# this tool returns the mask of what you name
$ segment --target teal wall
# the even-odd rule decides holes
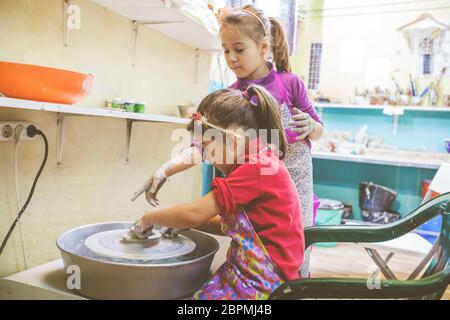
[[[314,168],[313,177],[315,194],[320,198],[332,198],[352,205],[355,219],[361,219],[358,200],[359,196],[359,181],[368,181],[388,187],[399,193],[392,209],[404,215],[417,207],[421,203],[422,181],[426,179],[431,179],[437,170],[348,162],[329,160],[313,159]],[[439,112],[407,111],[399,118],[397,134],[393,135],[393,118],[383,114],[381,109],[339,109],[323,108],[321,114],[327,131],[340,130],[351,131],[354,135],[364,124],[368,124],[368,134],[382,136],[386,144],[394,146],[400,149],[419,150],[430,152],[445,152],[444,140],[450,137],[450,112]],[[215,174],[211,166],[203,164],[202,194],[209,192],[211,180]],[[223,88],[223,84],[215,81],[209,81],[209,93]]]
[[[393,135],[393,117],[382,114],[382,110],[378,109],[371,110],[367,109],[331,109],[323,108],[323,121],[328,132],[336,129],[341,130],[352,131],[354,135],[364,124],[368,125],[368,133],[371,135],[378,135],[383,137],[386,144],[392,145],[402,149],[406,149],[433,152],[446,152],[444,142],[445,138],[450,138],[450,112],[445,112],[405,111],[404,115],[399,116],[397,134]]]
[[[371,181],[376,184],[380,184],[396,191],[398,195],[393,207],[394,210],[404,215],[416,208],[421,203],[421,188],[422,180],[427,179],[432,179],[436,171],[431,169],[423,169],[359,163],[318,159],[314,159],[313,162],[314,169],[313,173],[314,189],[315,194],[320,198],[329,198],[352,204],[355,219],[360,219],[359,200],[359,185],[360,181]]]
[[[359,181],[368,181],[385,186],[394,190],[399,194],[395,203],[393,209],[404,215],[416,208],[421,202],[422,183],[423,179],[432,179],[437,170],[348,162],[329,160],[313,159],[314,169],[313,175],[314,183],[314,191],[319,198],[330,198],[352,204],[355,219],[360,219],[360,213],[358,200],[359,196]],[[322,117],[326,130],[340,130],[351,131],[354,135],[364,124],[368,124],[368,133],[372,135],[381,135],[384,139],[385,143],[401,149],[419,150],[431,152],[445,152],[444,139],[450,137],[450,112],[435,112],[405,111],[405,114],[399,117],[398,130],[396,135],[393,134],[393,124],[392,117],[383,115],[381,110],[351,109],[331,109],[323,108]]]

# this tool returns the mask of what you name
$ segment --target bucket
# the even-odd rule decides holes
[[[328,225],[340,225],[342,221],[342,217],[344,210],[344,205],[340,201],[329,199],[320,199],[320,205],[317,214],[316,218],[315,225],[319,226]],[[337,243],[333,242],[323,242],[314,244],[314,246],[325,247],[335,247]]]
[[[359,189],[359,204],[361,209],[370,211],[371,212],[378,212],[389,211],[397,196],[396,192],[386,187],[369,182],[361,182]]]

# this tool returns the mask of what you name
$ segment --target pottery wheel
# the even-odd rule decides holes
[[[139,260],[156,260],[172,258],[188,254],[194,251],[196,247],[196,243],[187,237],[182,235],[172,238],[166,238],[159,236],[151,237],[145,240],[124,240],[123,235],[127,233],[129,229],[117,229],[97,233],[90,236],[84,242],[85,246],[95,254],[112,258]]]

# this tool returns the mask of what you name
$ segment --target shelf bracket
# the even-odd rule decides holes
[[[198,80],[199,66],[200,55],[200,51],[197,47],[195,50],[195,57],[194,55],[195,62],[194,60],[195,65],[194,82],[194,84],[198,84]]]
[[[126,136],[126,162],[129,162],[130,154],[130,150],[131,136],[132,132],[133,120],[129,119],[127,119]]]
[[[63,148],[64,136],[64,114],[59,112],[57,114],[57,166],[59,167],[62,163]]]
[[[127,119],[126,132],[126,162],[128,163],[130,159],[130,150],[131,140],[133,125],[136,122],[147,122],[142,120]]]
[[[61,167],[63,159],[63,153],[65,125],[65,119],[68,115],[69,116],[75,117],[73,116],[81,117],[85,115],[72,114],[68,113],[58,112],[57,115],[57,167]]]
[[[394,115],[393,118],[393,135],[397,135],[398,127],[398,123],[399,117],[398,115]]]
[[[132,46],[132,66],[135,66],[136,53],[137,39],[139,27],[143,25],[156,25],[165,24],[180,23],[185,21],[179,20],[175,20],[171,21],[165,20],[133,20],[132,23],[132,31],[133,35],[132,37],[133,41]]]
[[[404,113],[404,108],[400,107],[394,107],[388,106],[383,109],[383,114],[394,117],[393,118],[393,135],[397,135],[398,127],[399,116],[403,115]]]
[[[75,114],[59,112],[57,114],[57,165],[59,168],[62,164],[63,158],[63,153],[65,125],[65,121],[67,116],[77,116],[81,117],[89,115]],[[129,162],[130,156],[130,150],[131,140],[133,125],[136,122],[149,122],[145,120],[126,119],[126,162]],[[153,122],[161,122],[159,121],[150,121]]]

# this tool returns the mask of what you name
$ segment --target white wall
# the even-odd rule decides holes
[[[118,96],[147,100],[147,113],[177,115],[177,104],[188,104],[206,95],[209,72],[209,56],[201,55],[198,84],[194,85],[194,49],[181,44],[146,28],[140,30],[137,51],[137,67],[131,67],[130,47],[132,34],[130,21],[87,0],[74,0],[81,7],[82,19],[82,30],[72,32],[69,48],[63,47],[63,1],[53,0],[0,0],[0,60],[43,65],[95,74],[94,88],[90,96],[80,103],[85,106],[102,107],[105,99]],[[27,260],[29,267],[60,257],[54,242],[58,236],[72,227],[95,222],[137,219],[149,206],[143,198],[132,204],[128,199],[160,163],[168,159],[175,142],[170,142],[170,135],[177,125],[146,123],[136,123],[131,143],[131,163],[125,163],[126,147],[126,121],[118,119],[83,117],[66,117],[65,148],[62,168],[56,167],[56,114],[36,111],[16,111],[0,107],[0,120],[26,120],[35,122],[47,135],[50,147],[49,158],[30,204],[22,219]],[[13,144],[0,142],[0,239],[4,236],[18,209],[16,205],[13,168]],[[188,201],[200,195],[200,167],[172,178],[162,190],[160,196],[162,205]],[[39,139],[23,143],[19,150],[19,169],[20,191],[23,203],[43,156],[43,143]],[[17,272],[25,267],[18,227],[0,259],[0,276]]]
[[[340,99],[344,102],[348,102],[348,97],[353,94],[355,87],[362,88],[365,84],[367,70],[371,61],[382,59],[390,62],[390,76],[396,76],[403,87],[407,86],[408,76],[412,71],[413,66],[412,55],[407,46],[402,33],[396,31],[397,28],[413,20],[422,13],[429,12],[437,19],[450,24],[450,4],[446,1],[432,1],[414,0],[407,2],[398,0],[394,1],[356,0],[337,1],[327,0],[312,0],[305,2],[308,15],[305,21],[301,23],[297,53],[292,59],[294,71],[300,74],[307,82],[309,65],[310,45],[314,42],[323,42],[323,49],[321,71],[320,91],[326,95]],[[341,47],[346,42],[361,43],[363,50],[363,58],[361,68],[357,68],[353,71],[343,69],[341,59],[346,57],[341,57]],[[450,94],[450,79],[447,75],[441,83],[441,95]],[[431,77],[419,79],[419,87],[423,88],[433,79]],[[389,80],[390,90],[394,91],[394,84]]]

